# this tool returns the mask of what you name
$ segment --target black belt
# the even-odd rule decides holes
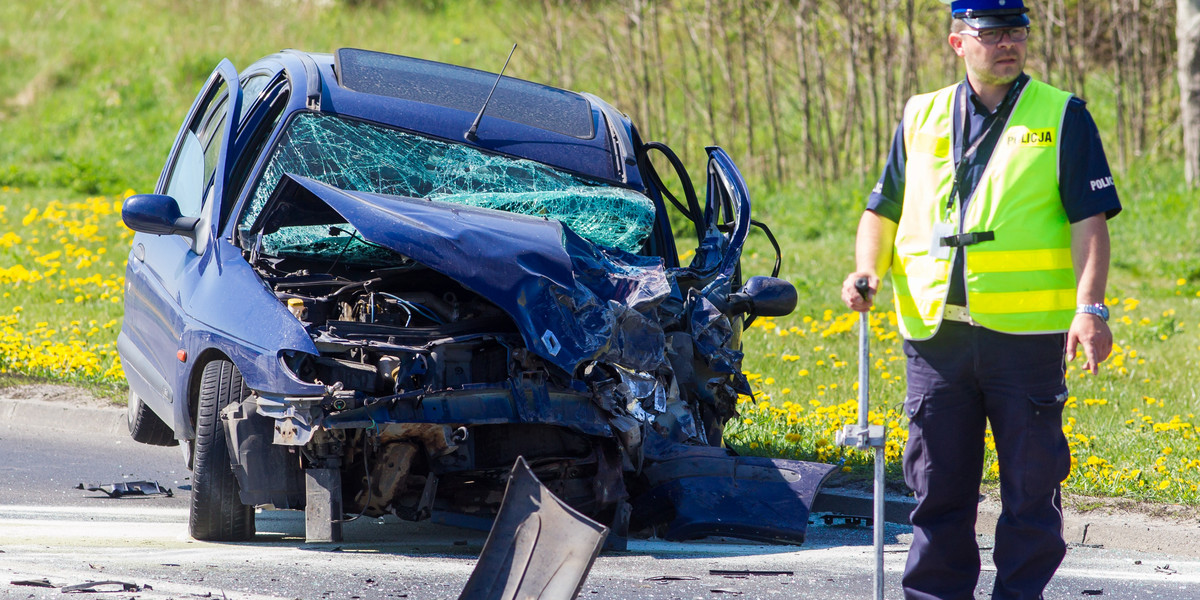
[[[944,237],[939,240],[939,245],[943,247],[962,247],[976,244],[981,242],[994,240],[995,236],[993,231],[985,231],[983,232],[976,232],[966,233]]]

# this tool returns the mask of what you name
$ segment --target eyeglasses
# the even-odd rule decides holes
[[[1001,42],[1003,38],[1007,35],[1011,42],[1018,43],[1026,41],[1030,32],[1030,27],[1016,27],[1012,28],[992,28],[980,30],[971,29],[967,29],[958,33],[976,38],[982,45],[992,46]]]

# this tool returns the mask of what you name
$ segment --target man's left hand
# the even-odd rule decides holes
[[[1082,347],[1086,362],[1083,368],[1093,374],[1098,373],[1098,365],[1108,357],[1112,350],[1112,334],[1106,322],[1095,315],[1087,314],[1076,314],[1069,329],[1066,347],[1067,361],[1073,361],[1077,353],[1077,348]]]

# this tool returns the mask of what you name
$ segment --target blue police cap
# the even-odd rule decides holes
[[[953,18],[962,19],[970,28],[979,29],[1028,26],[1030,22],[1027,14],[1028,8],[1024,6],[1023,0],[940,0],[950,5]]]

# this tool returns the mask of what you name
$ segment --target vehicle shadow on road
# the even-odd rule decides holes
[[[341,552],[408,555],[478,556],[487,538],[487,532],[426,522],[409,522],[390,516],[381,518],[361,517],[343,523],[343,541],[335,543],[306,543],[303,512],[264,510],[256,515],[257,533],[253,543],[257,545],[276,545],[317,552]],[[651,538],[630,538],[625,550],[602,550],[601,556],[644,556],[667,560],[706,557],[766,556],[849,546],[872,546],[873,533],[869,522],[834,519],[828,523],[819,515],[812,518],[805,543],[801,545],[759,543],[731,538],[712,537],[682,542]],[[885,529],[884,541],[886,545],[907,544],[911,537],[911,526],[888,523]]]

